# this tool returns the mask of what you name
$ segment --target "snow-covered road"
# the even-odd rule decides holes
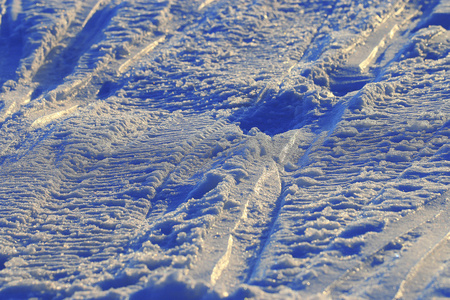
[[[0,299],[245,299],[316,299],[425,299],[450,296],[450,4],[448,0],[128,0],[0,0]]]

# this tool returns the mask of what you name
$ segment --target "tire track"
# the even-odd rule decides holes
[[[205,252],[199,255],[198,262],[190,271],[194,278],[200,278],[209,277],[211,285],[222,295],[229,295],[235,292],[239,285],[250,281],[254,275],[254,271],[258,265],[265,247],[270,243],[270,237],[277,223],[278,212],[282,205],[281,201],[282,179],[278,171],[279,167],[274,161],[263,159],[264,165],[259,162],[250,163],[246,170],[252,176],[240,182],[231,190],[228,199],[234,199],[240,202],[237,207],[230,209],[224,209],[217,219],[210,228],[202,246]],[[300,130],[290,134],[274,143],[280,148],[278,162],[282,165],[287,162],[287,153],[299,144]]]
[[[448,252],[447,243],[448,227],[445,220],[447,217],[446,212],[448,204],[448,191],[443,195],[428,201],[414,210],[399,221],[394,221],[380,232],[366,239],[366,244],[361,251],[363,258],[358,266],[350,269],[338,280],[324,291],[329,295],[343,293],[348,293],[347,287],[359,284],[351,281],[362,280],[357,278],[365,278],[364,286],[369,278],[376,281],[372,284],[377,286],[376,279],[372,276],[379,276],[383,268],[387,269],[387,274],[383,275],[388,277],[392,274],[393,278],[381,284],[385,285],[392,285],[392,289],[386,288],[386,290],[399,289],[395,297],[402,298],[409,298],[419,295],[420,287],[424,288],[429,281],[424,281],[424,278],[431,279],[436,269],[431,270],[432,266],[437,266],[440,259],[444,260]],[[406,181],[404,189],[408,186],[407,174],[423,165],[427,165],[433,158],[424,160],[419,153],[427,149],[435,148],[431,143],[432,139],[439,139],[439,132],[446,127],[442,127],[430,137],[410,166],[405,168],[394,181],[401,187],[401,183]],[[388,191],[383,187],[380,193],[364,206],[358,218],[362,218],[392,196],[388,195],[382,195]],[[416,279],[420,275],[421,284],[411,285]],[[442,151],[442,147],[434,150],[436,154]],[[385,245],[378,249],[374,249],[378,245]],[[379,259],[385,257],[386,262]],[[394,297],[394,295],[386,295],[386,297]],[[364,256],[371,251],[371,255]],[[424,252],[431,248],[429,253]],[[442,256],[435,254],[439,252]],[[401,278],[404,279],[400,285]],[[429,246],[436,244],[435,247]],[[427,267],[424,266],[427,261]]]
[[[302,52],[300,60],[296,62],[291,66],[280,76],[277,76],[276,82],[272,81],[268,83],[259,91],[258,96],[255,101],[256,104],[260,102],[264,99],[271,96],[271,92],[278,86],[290,76],[292,70],[295,70],[295,68],[298,68],[299,64],[314,61],[306,57],[313,55],[307,53],[312,51],[311,49],[312,45],[316,46],[315,45],[315,41],[317,40],[317,36],[319,36],[321,30],[326,22],[322,22],[315,26],[318,27],[311,30],[312,35],[308,37],[308,41],[306,41],[307,46]],[[333,5],[331,9],[326,10],[324,13],[327,16],[326,19],[330,17],[338,4],[337,0]]]
[[[122,18],[121,13],[123,5],[117,5],[108,1],[97,1],[90,3],[84,3],[70,23],[65,33],[58,37],[58,44],[51,49],[32,79],[33,83],[29,87],[25,84],[15,88],[15,90],[1,96],[5,99],[6,107],[3,111],[3,121],[11,116],[23,106],[31,102],[27,107],[25,113],[26,117],[35,122],[47,117],[43,114],[56,116],[62,111],[73,113],[72,107],[85,103],[86,99],[93,98],[103,84],[99,78],[108,76],[107,68],[111,61],[111,53],[101,53],[99,57],[95,43],[100,41],[104,43],[104,39],[100,39],[105,35],[107,40],[114,23]],[[155,3],[156,15],[160,14],[160,10],[164,11],[165,7]],[[22,100],[12,102],[8,99],[18,99]],[[97,68],[91,68],[95,63]],[[139,21],[135,25],[139,27]],[[149,11],[153,9],[148,6]],[[120,52],[118,48],[114,50]]]
[[[449,216],[448,210],[449,200],[447,194],[396,222],[392,223],[374,238],[369,238],[363,251],[361,262],[349,270],[324,290],[324,294],[336,296],[343,295],[359,289],[359,296],[365,295],[385,297],[400,299],[407,299],[418,295],[436,272],[440,262],[448,258],[448,233],[450,229],[446,221]],[[375,287],[383,285],[383,294]],[[381,243],[385,245],[377,249]],[[421,223],[416,226],[418,219]],[[374,289],[366,288],[362,286],[371,287]],[[436,256],[439,252],[442,256]],[[413,284],[417,281],[417,286]]]
[[[53,47],[46,56],[44,61],[31,80],[38,84],[32,98],[36,98],[42,93],[53,86],[57,86],[61,84],[67,76],[73,72],[79,62],[80,58],[91,48],[93,44],[97,43],[102,35],[102,31],[107,27],[109,22],[117,12],[118,7],[111,3],[105,1],[95,2],[90,3],[86,3],[84,7],[79,11],[56,47]]]
[[[177,172],[182,168],[188,169],[191,173],[178,176],[174,184],[191,177],[205,162],[190,163],[189,155],[208,156],[202,152],[210,150],[225,125],[225,121],[213,122],[209,117],[199,118],[181,133],[179,127],[185,120],[184,116],[176,115],[166,118],[164,122],[158,124],[157,117],[147,127],[151,130],[146,134],[128,132],[133,127],[133,123],[121,125],[122,121],[116,121],[109,125],[107,120],[93,132],[89,122],[82,125],[86,132],[79,128],[86,115],[77,116],[78,121],[66,121],[69,128],[56,130],[31,152],[27,156],[40,157],[39,153],[50,147],[63,150],[61,154],[53,158],[55,168],[48,172],[36,169],[35,159],[31,159],[29,170],[22,168],[14,176],[23,176],[22,172],[28,173],[32,183],[34,173],[43,174],[36,177],[42,185],[39,189],[42,196],[37,197],[26,188],[24,194],[10,192],[19,187],[13,179],[10,184],[2,186],[2,194],[12,196],[10,209],[16,211],[11,217],[6,210],[0,214],[0,219],[5,228],[11,228],[15,217],[22,221],[27,228],[20,226],[14,229],[5,229],[9,236],[19,237],[24,245],[15,245],[17,252],[5,259],[9,274],[13,274],[19,270],[24,274],[38,268],[44,270],[39,274],[29,275],[37,280],[54,277],[56,290],[50,291],[51,295],[60,289],[66,290],[77,279],[82,284],[91,285],[93,280],[106,289],[120,285],[120,281],[109,280],[88,272],[93,264],[102,269],[107,269],[116,258],[135,245],[148,221],[145,217],[152,205],[153,192],[151,187],[158,188],[157,182],[151,179],[160,171],[166,172],[166,177]],[[184,142],[188,147],[182,156],[179,139],[174,137],[180,135],[192,137]],[[26,201],[35,198],[33,204],[34,218],[27,216]],[[1,274],[0,280],[7,287],[15,281]],[[163,144],[168,155],[159,157],[154,151],[160,151]],[[103,142],[98,144],[102,137],[111,140],[110,147]],[[0,294],[8,296],[8,289],[2,289]],[[45,247],[31,246],[36,243],[45,243]],[[62,253],[63,257],[53,257],[52,253]],[[128,145],[123,148],[114,149],[114,145]],[[13,198],[22,199],[24,203],[15,202]],[[77,223],[79,228],[76,232],[72,232]],[[177,142],[168,145],[168,140]],[[158,219],[154,219],[149,223],[154,224]],[[70,291],[61,295],[70,296]],[[112,147],[112,154],[107,150]],[[204,132],[198,133],[202,127]],[[158,182],[163,185],[164,180]]]
[[[375,137],[378,133],[370,130],[366,130],[367,140],[360,134],[367,129],[358,128],[352,132],[343,130],[344,124],[358,118],[356,113],[352,118],[343,111],[347,106],[344,102],[341,114],[332,113],[335,117],[335,123],[323,130],[322,135],[318,133],[317,138],[300,162],[307,165],[299,167],[294,178],[298,178],[296,187],[303,190],[294,193],[298,199],[293,201],[291,196],[285,200],[279,215],[281,225],[273,235],[271,248],[266,249],[267,257],[283,257],[276,263],[262,260],[259,272],[261,276],[252,278],[254,284],[269,286],[268,290],[283,284],[281,280],[276,284],[279,274],[297,274],[284,280],[290,287],[300,290],[305,290],[304,296],[321,291],[320,287],[329,280],[333,281],[333,273],[346,261],[337,262],[324,258],[336,251],[341,252],[344,257],[359,254],[358,237],[364,237],[359,246],[365,245],[366,236],[374,235],[378,236],[385,228],[377,223],[352,228],[352,222],[340,220],[337,213],[331,213],[335,209],[339,211],[346,209],[348,218],[359,222],[371,215],[375,215],[377,210],[395,211],[395,203],[382,208],[372,207],[366,209],[363,198],[371,199],[370,195],[383,186],[377,186],[374,190],[365,192],[361,187],[355,188],[355,192],[345,192],[346,187],[351,186],[351,182],[356,183],[358,179],[354,178],[364,165],[369,165],[367,153],[357,151],[357,145],[371,149],[371,143],[380,143],[383,139],[381,134],[378,142]],[[428,151],[426,156],[438,152],[440,148],[427,143],[432,140],[440,140],[434,128],[412,135],[426,142],[419,147]],[[414,97],[406,107],[396,112],[406,116],[408,111],[412,119],[416,118],[410,107],[414,105],[418,111],[427,111],[427,103],[419,104],[418,97]],[[408,164],[401,161],[394,161],[398,166],[391,168],[388,176],[394,180],[408,171]],[[356,94],[348,95],[350,107],[372,87],[369,86]],[[438,182],[430,188],[428,197],[432,198],[441,191],[442,185]],[[387,107],[382,97],[377,102],[371,103],[379,112]],[[397,185],[407,193],[411,183],[406,182]],[[349,138],[347,148],[342,148],[342,153],[332,153],[345,144],[345,138]],[[346,162],[353,162],[353,168],[346,177]],[[326,166],[318,163],[317,171],[313,170],[314,162],[327,161]],[[427,203],[422,200],[409,208],[414,209]],[[303,217],[289,212],[293,210],[304,213]],[[413,159],[423,159],[419,153],[417,157],[408,158],[408,163]],[[288,238],[289,232],[299,236],[298,238]],[[401,159],[388,154],[387,160]],[[328,265],[323,272],[319,266],[316,270],[315,266]],[[366,278],[362,272],[354,278]],[[384,213],[380,213],[377,220],[382,220]],[[404,204],[399,210],[407,209],[408,205]],[[407,149],[398,144],[396,149]],[[347,200],[338,201],[339,195]],[[313,202],[322,197],[326,198],[322,201]],[[322,211],[328,213],[319,218]],[[305,226],[296,225],[305,221]],[[442,124],[441,120],[432,126]],[[335,270],[329,266],[336,264]],[[345,231],[337,228],[347,227]],[[366,112],[369,116],[375,112]],[[287,188],[294,189],[288,183]],[[386,212],[385,218],[391,218]],[[394,146],[402,140],[394,142]],[[301,173],[312,174],[306,176]],[[439,191],[431,192],[435,188]],[[385,71],[391,66],[387,65]]]
[[[200,11],[207,6],[214,2],[216,0],[205,0],[205,1],[201,3],[198,7],[198,11]]]
[[[26,83],[35,76],[37,71],[41,67],[50,51],[56,47],[60,41],[64,38],[72,23],[76,18],[77,13],[83,9],[81,3],[73,3],[69,5],[53,1],[48,5],[49,10],[55,12],[56,18],[54,15],[43,12],[47,9],[44,7],[35,8],[32,1],[23,4],[27,29],[25,31],[25,41],[24,48],[26,49],[21,59],[19,68],[21,69],[19,81]]]
[[[359,68],[361,73],[365,72],[370,66],[374,64],[376,58],[381,56],[384,51],[394,42],[394,38],[396,36],[395,43],[406,43],[401,38],[397,37],[397,33],[411,26],[411,20],[421,13],[420,8],[415,5],[413,1],[406,2],[398,1],[395,6],[391,13],[390,13],[380,21],[380,25],[371,33],[367,37],[363,43],[360,42],[353,45],[361,44],[358,48],[354,50],[347,62],[350,68]],[[350,52],[354,46],[352,46],[344,50],[344,54]],[[385,58],[383,59],[388,61],[394,57]]]
[[[128,70],[132,64],[136,64],[140,59],[151,51],[166,39],[166,36],[162,36],[145,47],[139,52],[131,58],[126,61],[119,67],[117,73],[122,74]]]
[[[223,295],[228,295],[236,289],[238,285],[246,280],[247,273],[251,268],[252,262],[261,250],[261,241],[267,233],[271,220],[272,212],[276,206],[276,201],[281,190],[281,184],[276,164],[272,161],[263,166],[259,163],[246,169],[253,175],[249,178],[241,182],[232,189],[228,198],[235,203],[231,208],[224,209],[208,231],[202,246],[205,251],[200,255],[195,265],[191,268],[190,273],[194,278],[200,278],[209,277],[211,285]]]
[[[51,53],[27,54],[22,62],[32,73],[40,62],[33,84],[22,81],[15,90],[5,85],[4,99],[13,97],[18,101],[4,101],[2,164],[0,193],[5,209],[0,212],[0,297],[25,297],[17,287],[40,291],[32,295],[43,298],[83,297],[92,293],[99,297],[117,297],[139,290],[156,297],[161,286],[202,294],[237,297],[239,292],[278,291],[290,289],[305,297],[321,291],[327,296],[377,296],[376,287],[392,287],[381,295],[402,297],[416,296],[427,283],[416,284],[421,278],[432,279],[433,270],[448,257],[448,193],[436,200],[448,187],[447,114],[445,74],[433,74],[419,56],[410,67],[391,44],[398,19],[418,11],[415,2],[371,2],[374,8],[365,14],[364,2],[349,21],[337,20],[357,7],[348,2],[310,2],[240,1],[226,5],[209,1],[186,4],[175,1],[88,2],[71,7],[67,31],[54,33],[48,28],[38,31],[44,35],[35,39],[38,51],[47,51],[46,34],[53,34]],[[360,81],[342,92],[356,91],[343,97],[334,97],[335,67],[349,76],[338,84]],[[256,117],[243,125],[248,135],[229,120],[258,115],[251,110],[260,110],[261,124]],[[351,34],[344,31],[342,44],[326,32],[340,29],[354,23]],[[274,128],[271,117],[283,121],[270,137],[249,127]],[[69,66],[56,67],[70,50],[76,51]],[[64,70],[62,81],[47,76],[53,70]],[[22,16],[26,21],[31,3],[24,1]],[[298,29],[317,26],[315,35]],[[411,18],[397,32],[408,32]],[[317,15],[305,14],[303,8],[324,13]],[[355,76],[345,73],[354,66],[359,72]],[[380,72],[374,80],[374,74],[360,75],[361,71]],[[446,59],[435,63],[445,71]],[[301,108],[298,114],[283,114]],[[345,49],[351,39],[354,47]],[[386,284],[381,278],[393,279]]]
[[[435,245],[410,271],[400,285],[399,289],[393,299],[408,299],[417,298],[423,290],[425,290],[427,283],[428,285],[438,269],[443,266],[450,256],[450,243],[449,245],[450,234],[447,234],[444,238]]]
[[[67,6],[62,9],[61,4],[51,3],[50,8],[56,10],[60,9],[59,14],[55,17],[43,13],[44,18],[40,20],[39,25],[33,23],[40,17],[34,15],[33,7],[33,3],[23,3],[23,19],[20,21],[30,27],[22,33],[23,26],[16,26],[15,30],[21,37],[22,42],[17,42],[19,41],[9,34],[7,44],[14,44],[22,49],[16,49],[16,53],[11,55],[17,56],[17,69],[15,69],[14,58],[12,65],[7,69],[14,68],[14,73],[21,69],[19,78],[12,77],[8,87],[3,88],[3,92],[0,96],[5,105],[0,118],[1,122],[3,122],[23,106],[31,101],[35,90],[31,80],[43,63],[46,57],[64,36],[69,28],[79,7],[75,4],[71,6]],[[17,54],[22,56],[18,58]]]
[[[69,115],[78,109],[78,104],[67,109],[44,116],[37,119],[31,124],[31,128],[34,128],[44,126],[53,121],[61,118],[62,117]]]
[[[176,210],[178,206],[182,204],[184,199],[188,193],[186,189],[186,184],[189,186],[194,179],[198,179],[196,176],[200,170],[208,167],[213,159],[209,159],[207,154],[215,148],[220,137],[227,128],[227,126],[223,119],[203,127],[201,131],[194,135],[192,139],[183,142],[186,150],[182,154],[176,157],[176,164],[170,169],[160,178],[159,185],[155,187],[156,193],[152,201],[155,202],[165,202],[169,195],[174,199],[179,199],[171,203],[164,203],[165,208],[162,211],[162,206],[158,206],[158,210],[154,212],[149,211],[147,215],[147,219],[152,220],[157,220],[166,213]]]
[[[7,85],[8,80],[16,79],[15,71],[19,64],[19,60],[21,55],[23,43],[20,36],[21,29],[17,29],[20,22],[19,16],[15,14],[12,16],[12,1],[3,0],[0,4],[1,11],[0,12],[1,19],[0,20],[0,87],[2,87],[2,92],[14,85],[11,81]]]
[[[227,251],[223,258],[214,267],[211,277],[211,282],[214,286],[221,278],[223,278],[220,283],[224,286],[231,288],[235,287],[240,283],[245,282],[251,271],[251,266],[256,263],[254,259],[261,252],[264,245],[264,238],[269,232],[276,209],[280,205],[276,202],[279,198],[281,190],[281,181],[276,164],[273,162],[265,167],[263,172],[256,182],[253,191],[254,195],[249,195],[242,209],[242,214],[231,231],[227,246]]]

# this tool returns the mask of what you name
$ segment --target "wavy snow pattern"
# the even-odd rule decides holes
[[[280,0],[227,1],[132,0],[50,1],[0,0],[0,281],[0,299],[130,298],[211,299],[384,298],[411,299],[449,296],[448,192],[450,169],[449,73],[450,59],[449,6],[445,0],[303,1]]]

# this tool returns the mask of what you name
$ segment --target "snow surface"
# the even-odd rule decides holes
[[[446,0],[205,0],[0,0],[0,299],[242,299],[246,298],[267,299],[424,299],[450,297],[450,2]]]

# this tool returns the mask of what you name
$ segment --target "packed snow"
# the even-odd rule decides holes
[[[450,4],[447,0],[85,0],[0,0],[0,299],[425,299],[450,297]]]

